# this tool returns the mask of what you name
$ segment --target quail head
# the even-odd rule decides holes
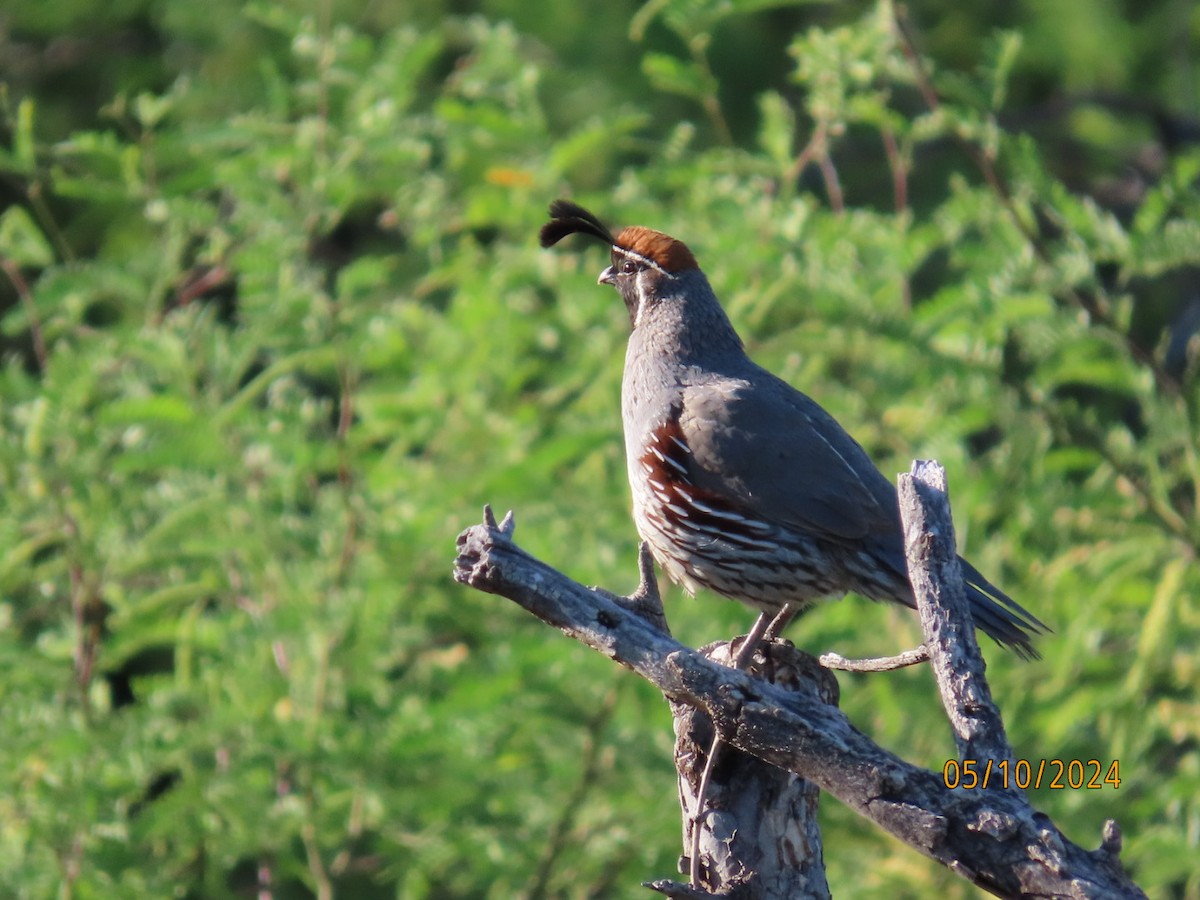
[[[821,598],[851,592],[916,608],[905,559],[897,492],[856,441],[815,401],[751,361],[691,251],[681,241],[645,227],[626,227],[614,236],[592,213],[569,201],[559,200],[550,205],[551,220],[540,231],[541,246],[550,247],[573,232],[595,237],[611,246],[611,264],[600,273],[599,282],[618,289],[632,322],[622,385],[622,414],[635,526],[666,573],[690,593],[704,587],[770,614],[788,607],[799,612]],[[999,643],[1030,659],[1038,656],[1031,639],[1047,627],[967,563],[960,559],[974,623]]]

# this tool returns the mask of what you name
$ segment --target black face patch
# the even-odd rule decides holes
[[[626,248],[614,247],[611,254],[613,282],[620,292],[630,318],[631,326],[637,327],[644,313],[655,306],[659,298],[660,281],[673,278],[652,260]]]
[[[641,304],[641,299],[635,276],[620,276],[617,281],[616,285],[625,305],[630,319],[631,327],[635,327],[637,323],[638,311]]]

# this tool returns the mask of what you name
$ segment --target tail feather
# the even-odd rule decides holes
[[[968,600],[975,625],[986,633],[998,643],[1011,649],[1021,658],[1029,660],[1041,658],[1033,643],[1034,636],[1050,632],[1048,626],[981,575],[975,567],[960,557],[960,562]]]

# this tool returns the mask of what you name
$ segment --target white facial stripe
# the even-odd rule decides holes
[[[641,316],[645,307],[649,286],[646,281],[651,277],[647,270],[642,270],[637,273],[636,280],[636,285],[638,300],[638,304],[636,313],[634,317],[633,326],[636,328],[640,322]],[[651,263],[650,264],[653,268],[661,272],[663,271]]]
[[[658,265],[655,261],[636,252],[617,245],[613,245],[613,250],[621,254],[644,264],[654,269],[667,277],[675,277]]]

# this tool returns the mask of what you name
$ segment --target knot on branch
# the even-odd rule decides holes
[[[1102,832],[1102,841],[1098,851],[1115,861],[1118,859],[1123,845],[1123,835],[1119,825],[1114,819],[1107,819],[1104,824]]]
[[[654,561],[648,542],[642,541],[639,547],[638,563],[639,575],[639,584],[635,591],[627,597],[616,594],[600,587],[592,587],[591,589],[622,606],[634,614],[644,619],[656,629],[668,635],[670,631],[662,601],[654,566]]]

